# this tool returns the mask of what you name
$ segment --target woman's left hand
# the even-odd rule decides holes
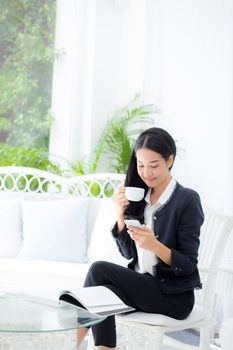
[[[158,241],[154,233],[151,229],[144,225],[142,228],[138,228],[130,225],[129,227],[128,225],[128,232],[131,238],[132,239],[138,243],[139,247],[140,247],[146,250],[154,251],[154,250],[156,247]]]

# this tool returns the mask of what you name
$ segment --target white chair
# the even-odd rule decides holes
[[[221,326],[220,333],[221,349],[224,350],[232,350],[233,346],[233,318],[229,318],[231,319],[226,319],[222,324]]]
[[[173,348],[186,349],[184,350],[193,349],[206,350],[210,349],[210,340],[213,323],[213,318],[216,278],[217,280],[217,273],[226,242],[233,227],[233,218],[219,214],[206,207],[205,210],[205,220],[201,230],[199,257],[199,261],[198,265],[203,285],[203,289],[196,292],[196,302],[193,310],[187,319],[183,320],[176,320],[172,318],[158,314],[153,314],[141,312],[137,312],[126,315],[120,315],[116,317],[117,321],[117,326],[120,331],[125,333],[127,339],[126,343],[127,345],[126,349],[133,350],[141,349],[150,350],[161,350],[163,342],[170,345]],[[194,329],[200,331],[200,341],[198,346],[191,345],[183,343],[165,335],[167,333],[186,329]]]

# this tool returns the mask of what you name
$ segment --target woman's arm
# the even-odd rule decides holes
[[[173,235],[174,239],[168,243],[171,249],[171,265],[169,266],[165,265],[162,261],[160,265],[161,268],[166,270],[173,271],[177,276],[188,275],[193,273],[197,268],[198,256],[198,251],[200,243],[200,232],[201,226],[204,220],[204,216],[199,196],[196,192],[192,191],[192,193],[187,196],[185,201],[184,201],[177,217],[177,224],[175,228],[169,227],[169,229],[173,231]]]
[[[204,216],[199,196],[195,191],[187,199],[184,204],[180,217],[177,229],[176,240],[176,245],[172,249],[171,253],[172,261],[171,268],[173,272],[177,275],[185,275],[193,273],[197,269],[198,255],[198,251],[200,243],[200,232],[201,226],[204,220]]]
[[[119,250],[123,257],[130,259],[132,258],[131,244],[131,240],[127,232],[126,226],[124,222],[124,215],[126,207],[129,203],[129,202],[125,196],[125,189],[122,185],[122,187],[120,187],[113,200],[114,203],[116,208],[117,214],[117,221],[113,227],[112,230],[112,234],[116,241]]]
[[[124,215],[126,207],[129,203],[125,195],[125,187],[121,186],[115,196],[113,200],[114,203],[116,208],[117,214],[117,229],[118,233],[121,233],[123,230],[125,226],[124,219]]]
[[[119,250],[123,257],[127,258],[125,259],[130,259],[134,257],[132,249],[132,243],[133,243],[128,233],[127,234],[127,229],[125,225],[123,229],[123,230],[119,232],[117,222],[112,229],[112,234],[114,238],[115,239]]]

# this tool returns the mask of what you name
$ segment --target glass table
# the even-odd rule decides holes
[[[77,328],[92,326],[104,320],[106,317],[98,316],[87,311],[81,308],[66,304],[55,306],[51,306],[30,300],[26,295],[20,294],[4,294],[0,296],[0,350],[25,350],[29,349],[38,350],[76,350],[76,332]]]

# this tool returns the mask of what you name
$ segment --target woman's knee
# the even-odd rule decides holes
[[[93,263],[92,264],[88,272],[90,271],[95,274],[99,274],[99,273],[101,274],[102,272],[107,270],[108,271],[111,267],[112,264],[110,262],[104,261],[97,261]]]
[[[107,273],[110,268],[111,263],[110,263],[106,261],[97,261],[93,263],[92,264],[89,269],[87,274],[86,277],[84,285],[85,287],[89,286],[93,286],[100,285],[104,283],[105,279]]]

